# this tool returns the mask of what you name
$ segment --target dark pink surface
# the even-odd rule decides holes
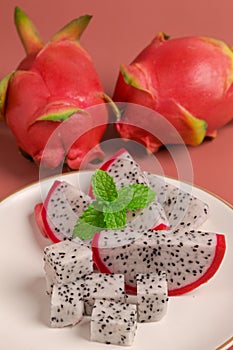
[[[178,0],[171,0],[156,2],[152,0],[142,1],[122,0],[115,1],[103,0],[97,0],[84,1],[70,0],[66,2],[36,0],[31,2],[24,0],[15,1],[11,0],[5,1],[1,0],[0,31],[1,52],[0,63],[0,79],[16,68],[19,62],[24,56],[24,51],[18,38],[13,21],[13,14],[15,5],[21,7],[33,20],[45,41],[49,39],[54,33],[72,19],[84,14],[92,14],[93,18],[81,41],[82,45],[88,50],[94,61],[106,92],[111,95],[113,91],[118,73],[119,65],[123,63],[127,64],[150,42],[157,32],[162,31],[173,37],[192,35],[207,36],[223,40],[229,45],[233,44],[232,18],[233,4],[231,0],[222,1],[218,0],[207,1],[199,0],[194,1]],[[215,194],[233,206],[233,187],[232,183],[233,175],[232,155],[233,151],[233,121],[218,131],[218,137],[211,141],[206,141],[198,147],[189,147],[188,151],[191,158],[195,184]],[[0,123],[0,200],[25,186],[37,181],[39,177],[38,167],[24,158],[18,153],[14,138],[4,123]],[[168,176],[177,177],[176,168],[167,151],[164,149],[155,154],[163,173]],[[158,167],[151,157],[140,151],[137,158],[143,169],[158,172]],[[108,148],[107,153],[112,150]]]

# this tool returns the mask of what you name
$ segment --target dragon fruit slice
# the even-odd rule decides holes
[[[84,279],[84,294],[83,294],[85,305],[85,314],[90,316],[92,312],[93,306],[96,299],[103,299],[111,301],[125,302],[124,279],[124,274],[110,274],[92,273],[94,274],[87,275]]]
[[[90,56],[82,47],[78,41],[91,19],[91,15],[85,15],[73,20],[58,32],[48,43],[44,44],[31,20],[20,8],[16,7],[15,12],[15,22],[17,30],[26,52],[26,56],[19,65],[17,69],[0,82],[0,115],[3,115],[7,124],[16,138],[17,144],[22,153],[28,156],[38,164],[48,168],[55,168],[66,162],[71,169],[79,169],[84,160],[88,162],[97,158],[103,159],[103,153],[99,144],[107,125],[108,119],[108,110],[105,102],[111,99],[104,93],[102,85]],[[91,108],[96,105],[99,108]]]
[[[66,284],[77,280],[93,272],[93,266],[92,253],[91,249],[87,248],[86,246],[80,245],[72,241],[66,240],[53,244],[44,248],[44,262],[45,272],[47,276],[47,280],[51,281],[50,282],[50,286],[52,284],[60,285],[58,284]]]
[[[71,282],[66,284],[60,285],[54,285],[52,294],[51,298],[50,321],[50,326],[54,328],[55,327],[64,327],[70,325],[74,325],[78,323],[83,319],[84,313],[84,304],[82,292],[82,287],[80,287],[80,281],[75,282]]]
[[[131,231],[131,240],[126,241],[128,235],[127,230],[102,232],[96,233],[92,241],[93,259],[100,272],[111,273],[124,273],[127,293],[136,293],[136,275],[140,273],[148,273],[153,272],[160,273],[164,270],[167,274],[169,295],[176,295],[188,292],[196,288],[210,279],[217,271],[222,261],[225,251],[225,239],[224,235],[210,232],[204,232],[195,230],[185,231],[177,229],[176,231],[155,231],[149,230],[140,235],[135,230],[135,240]],[[125,245],[120,245],[122,241]]]
[[[158,201],[162,206],[169,221],[170,227],[173,230],[178,227],[185,230],[190,228],[195,229],[199,228],[208,218],[210,213],[208,204],[205,203],[193,195],[182,190],[180,188],[170,184],[157,176],[156,175],[147,173],[147,177],[149,182],[149,186],[156,192],[156,197]]]
[[[146,146],[151,152],[155,152],[164,144],[181,143],[183,138],[184,143],[193,146],[199,145],[206,136],[216,137],[217,129],[229,122],[233,116],[233,103],[232,84],[233,78],[232,49],[222,41],[211,38],[199,37],[183,37],[168,40],[167,36],[160,32],[152,41],[133,61],[129,66],[122,64],[113,97],[114,101],[127,102],[128,104],[120,120],[116,123],[116,127],[122,138],[132,139]],[[168,121],[179,133],[182,139],[174,137],[175,133],[167,130],[162,141],[158,136],[159,123],[157,117],[157,113],[148,113],[142,117],[131,111],[130,104],[145,106],[152,111],[156,111]]]
[[[109,173],[113,178],[117,188],[130,184],[138,183],[139,184],[143,184],[149,186],[146,174],[141,170],[139,165],[135,161],[128,151],[126,149],[122,148],[105,161],[100,167],[100,169]],[[90,185],[89,195],[93,197],[92,189]]]
[[[162,272],[161,274],[153,273],[137,274],[137,302],[138,318],[138,322],[153,322],[161,320],[165,315],[167,310],[168,296],[167,286],[166,273]]]
[[[44,204],[40,203],[36,205],[34,210],[35,218],[39,228],[43,235],[47,236],[55,243],[60,241],[66,238],[71,238],[74,226],[78,218],[91,202],[91,198],[79,189],[65,181],[60,181],[56,180],[53,185],[50,189],[44,202]]]
[[[142,171],[140,167],[126,149],[122,148],[106,161],[102,165],[99,169],[106,171],[113,177],[116,184],[117,188],[130,184],[136,183],[141,184],[148,185],[147,175]]]
[[[92,314],[91,319],[91,340],[94,341],[107,344],[113,344],[125,346],[132,346],[136,333],[137,327],[137,314],[136,305],[128,304],[119,302],[115,302],[106,300],[96,300],[94,305]]]
[[[165,212],[161,204],[157,202],[157,199],[153,202],[147,207],[142,210],[132,211],[127,212],[127,226],[131,226],[134,230],[138,230],[142,231],[150,229],[159,230],[166,230],[170,228],[170,224],[168,220]]]
[[[137,163],[126,149],[122,148],[112,156],[103,163],[100,169],[105,171],[109,173],[113,178],[116,184],[117,188],[130,184],[136,183],[145,185],[149,187],[149,184],[146,173],[142,171],[138,163]],[[170,226],[164,210],[160,203],[159,204],[156,198],[155,200],[151,205],[146,208],[142,210],[130,211],[127,214],[127,225],[128,225],[136,229],[144,230],[151,229],[168,229]],[[90,186],[89,194],[93,197],[92,191]]]

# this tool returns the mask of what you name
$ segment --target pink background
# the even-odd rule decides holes
[[[0,16],[0,41],[1,45],[0,68],[0,78],[14,70],[19,62],[24,56],[24,51],[16,31],[13,20],[14,6],[19,6],[31,17],[46,42],[54,33],[72,19],[84,14],[92,14],[93,17],[81,40],[82,45],[88,50],[92,57],[103,84],[105,90],[111,97],[117,77],[120,63],[128,63],[150,42],[157,32],[162,31],[173,37],[192,35],[208,36],[223,40],[229,45],[233,44],[232,18],[233,4],[231,0],[193,1],[179,0],[161,1],[147,0],[142,2],[129,0],[125,1],[96,0],[88,1],[67,0],[65,4],[54,0],[46,1],[37,0],[33,1],[20,0],[16,2],[11,0],[0,0],[1,7]],[[216,139],[212,141],[205,141],[201,146],[194,148],[188,147],[193,165],[194,177],[194,183],[214,193],[233,205],[233,192],[232,179],[233,171],[232,162],[233,140],[233,121],[220,130]],[[30,163],[18,155],[14,140],[11,134],[4,124],[0,122],[0,199],[25,185],[38,180],[38,170],[35,165]],[[176,176],[176,172],[168,158],[166,150],[159,152],[156,156],[161,164],[166,175]],[[155,170],[151,161],[145,157],[138,161],[148,170]]]
[[[163,1],[147,0],[143,1],[121,0],[114,1],[108,0],[68,0],[64,1],[50,0],[36,0],[32,1],[20,0],[16,2],[11,0],[0,0],[0,43],[1,47],[0,64],[0,79],[15,68],[24,55],[24,51],[15,29],[13,20],[14,6],[19,6],[31,17],[45,41],[49,39],[54,33],[72,19],[84,14],[92,14],[93,17],[81,40],[82,45],[88,50],[94,61],[106,92],[111,95],[117,78],[120,63],[128,63],[150,42],[157,32],[162,31],[173,37],[193,35],[198,36],[207,36],[223,40],[229,45],[233,45],[233,26],[232,22],[233,6],[232,0],[197,0],[193,1],[181,0],[169,0]],[[201,146],[194,148],[188,148],[192,162],[194,175],[194,183],[216,194],[233,205],[233,187],[232,183],[233,175],[232,157],[233,147],[233,121],[220,130],[216,139],[212,141],[205,141]],[[38,167],[18,154],[14,139],[4,123],[0,123],[0,200],[22,187],[38,180]],[[165,174],[171,176],[176,176],[176,169],[170,160],[166,150],[162,150],[156,156]],[[144,168],[151,171],[156,170],[150,157],[140,155],[138,160]]]
[[[209,36],[223,40],[229,45],[233,45],[232,20],[233,4],[231,0],[197,0],[193,1],[179,0],[154,1],[150,0],[141,1],[123,0],[114,1],[110,0],[68,0],[61,2],[54,0],[36,0],[32,1],[20,0],[16,1],[10,0],[1,0],[0,26],[1,59],[0,76],[3,76],[16,67],[24,52],[13,24],[13,12],[16,5],[20,7],[31,17],[45,41],[49,39],[56,31],[72,19],[84,14],[91,14],[93,17],[81,40],[82,44],[91,54],[106,91],[111,94],[118,73],[119,63],[129,63],[141,49],[150,42],[157,32],[163,31],[172,37],[192,35],[203,36]]]

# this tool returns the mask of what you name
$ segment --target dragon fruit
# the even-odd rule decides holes
[[[106,171],[113,177],[116,184],[117,188],[130,184],[136,183],[146,185],[148,185],[148,181],[146,176],[140,167],[126,149],[122,148],[103,163],[100,169]]]
[[[145,185],[149,187],[149,184],[146,173],[143,172],[140,167],[126,149],[122,148],[103,163],[100,169],[105,171],[109,173],[113,178],[116,184],[117,188],[130,184],[136,183]],[[151,205],[146,208],[142,210],[130,211],[127,214],[127,224],[132,227],[136,229],[144,230],[153,228],[158,229],[166,229],[170,226],[164,210],[160,203],[159,204],[156,199]],[[92,196],[92,191],[90,186],[89,194]]]
[[[84,290],[83,294],[85,305],[85,314],[89,316],[91,315],[94,303],[96,299],[106,299],[104,300],[123,302],[125,301],[124,280],[124,275],[120,274],[103,274],[93,272],[95,273],[87,275],[84,279]]]
[[[73,282],[93,272],[93,266],[92,251],[87,247],[76,243],[72,241],[66,240],[53,244],[44,248],[44,266],[45,272],[47,276],[47,281],[50,281],[50,285],[54,284],[58,285]]]
[[[54,284],[57,284],[54,275],[54,271],[52,267],[49,264],[45,263],[44,266],[45,277],[46,289],[46,294],[50,296],[52,295]]]
[[[147,177],[149,182],[149,186],[156,192],[156,197],[158,201],[164,209],[166,215],[169,221],[170,229],[174,229],[178,227],[183,230],[191,228],[196,229],[200,227],[208,218],[210,213],[208,204],[205,203],[190,193],[184,191],[178,187],[170,184],[166,181],[153,174],[147,173]]]
[[[156,273],[147,273],[143,274],[137,274],[137,302],[138,318],[138,322],[153,322],[161,320],[165,316],[167,309],[168,298],[167,293],[167,288],[166,273],[161,273],[160,275]]]
[[[222,261],[225,251],[225,239],[224,235],[196,230],[184,231],[178,229],[174,231],[154,231],[150,230],[146,231],[139,237],[135,231],[135,240],[131,232],[131,239],[127,241],[128,232],[123,230],[96,233],[92,241],[93,259],[100,272],[109,273],[120,273],[125,275],[126,293],[136,293],[136,275],[140,273],[148,273],[153,272],[160,273],[164,270],[167,274],[169,295],[179,295],[191,291],[209,280],[217,271]],[[120,245],[122,240],[125,245]]]
[[[46,197],[44,203],[38,203],[34,209],[34,213],[37,224],[41,232],[44,236],[48,237],[55,243],[67,238],[72,238],[72,232],[78,218],[91,202],[93,199],[79,189],[64,181],[60,181],[56,180],[53,184]],[[166,229],[169,225],[165,212],[160,203],[155,200],[153,203],[142,211],[129,211],[127,214],[128,225],[133,226],[135,229],[142,230],[153,228],[160,229]],[[142,178],[140,174],[142,174],[145,182],[147,181],[146,177],[132,158],[125,150],[123,155],[129,157],[130,163],[133,162],[132,168],[138,168],[135,180]],[[89,241],[84,243],[88,245]]]
[[[108,113],[105,101],[111,100],[104,94],[101,83],[89,54],[80,46],[79,39],[91,19],[91,15],[85,15],[73,20],[57,33],[48,43],[44,44],[32,22],[22,10],[16,7],[15,12],[15,22],[21,40],[26,51],[26,56],[15,71],[2,80],[0,84],[0,112],[16,138],[18,147],[36,162],[44,167],[55,168],[66,162],[71,169],[78,169],[85,158],[85,163],[97,158],[103,158],[103,153],[99,146],[100,141],[106,128],[106,124],[108,120]],[[99,108],[87,108],[97,106]]]
[[[161,204],[157,202],[156,198],[150,205],[142,210],[131,211],[127,212],[127,225],[135,229],[135,230],[139,230],[141,231],[149,229],[160,230],[164,230],[170,228],[170,224],[168,220],[165,212]]]
[[[132,346],[136,333],[137,327],[137,314],[136,305],[128,304],[120,302],[116,302],[105,300],[96,300],[94,305],[92,314],[91,319],[91,340],[107,344],[113,344],[125,346]]]
[[[133,139],[146,146],[149,151],[156,152],[162,144],[180,143],[183,139],[184,144],[195,146],[200,144],[206,136],[215,137],[217,129],[229,122],[233,116],[233,52],[223,41],[202,37],[183,37],[168,40],[167,36],[159,32],[154,39],[133,61],[129,66],[122,64],[112,100],[128,103],[121,119],[116,123],[116,127],[122,138]],[[179,133],[182,139],[174,138],[174,132],[163,133],[164,137],[163,143],[158,136],[159,122],[157,114],[148,112],[144,115],[137,116],[134,109],[132,114],[130,104],[135,104],[147,107],[151,110],[155,111],[168,120],[168,125],[172,125]]]
[[[43,204],[39,202],[35,207],[34,212],[36,221],[40,230],[43,234],[51,239],[55,243],[60,241],[66,238],[71,238],[74,226],[78,218],[91,202],[91,198],[86,194],[79,189],[65,181],[60,181],[56,180],[50,189]]]
[[[54,328],[55,327],[64,327],[70,325],[74,325],[78,323],[83,319],[84,313],[84,304],[82,292],[82,287],[80,287],[80,281],[75,282],[71,282],[66,284],[60,285],[54,285],[52,294],[51,298],[50,321],[50,326]]]

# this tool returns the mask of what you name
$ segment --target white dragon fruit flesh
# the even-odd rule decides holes
[[[93,272],[93,268],[92,251],[87,247],[68,240],[65,240],[45,247],[44,252],[44,267],[46,275],[47,281],[49,281],[50,285],[55,284],[64,284],[75,281]]]
[[[148,182],[146,174],[142,171],[138,163],[137,163],[126,149],[122,148],[111,157],[103,163],[100,169],[105,171],[109,173],[113,177],[116,184],[117,188],[130,184],[138,183],[139,184],[143,184],[148,186]]]
[[[38,226],[45,236],[47,236],[55,243],[60,241],[66,238],[71,238],[72,236],[74,226],[78,218],[91,202],[91,198],[86,194],[79,189],[65,181],[60,181],[56,180],[50,189],[43,204],[42,203],[38,203],[35,208],[35,216]]]
[[[91,319],[91,340],[97,342],[108,344],[112,344],[124,346],[132,346],[136,333],[137,327],[137,314],[136,305],[123,303],[124,302],[115,302],[107,300],[96,300],[94,305],[92,314]]]
[[[200,227],[207,219],[209,216],[209,206],[198,198],[174,185],[170,184],[163,179],[153,174],[146,173],[149,181],[149,185],[156,193],[156,197],[158,201],[162,206],[168,219],[171,229],[181,228],[185,230],[189,228],[196,229]]]
[[[204,232],[195,230],[185,231],[177,229],[176,231],[155,231],[149,230],[138,236],[136,231],[135,234],[138,238],[133,239],[133,233],[127,242],[128,232],[123,230],[117,231],[102,231],[95,234],[92,241],[93,259],[100,272],[107,273],[119,273],[125,275],[126,289],[127,293],[136,293],[136,275],[140,273],[148,273],[153,272],[160,273],[164,270],[167,274],[169,295],[174,295],[183,294],[196,288],[210,279],[215,274],[219,267],[224,256],[225,250],[225,239],[224,235],[211,232]],[[121,241],[125,243],[121,246]]]
[[[53,294],[52,293],[54,284],[56,283],[54,275],[54,271],[53,270],[48,263],[45,263],[44,266],[45,275],[46,289],[46,293],[49,295]]]
[[[168,290],[166,277],[166,273],[162,272],[161,274],[153,273],[137,274],[137,302],[138,322],[155,322],[161,320],[165,315],[167,311],[168,295]]]
[[[84,278],[84,285],[85,285],[83,294],[84,298],[85,306],[85,314],[89,316],[91,315],[94,303],[96,299],[105,299],[111,301],[116,301],[123,302],[125,301],[124,280],[124,274],[109,274],[97,273],[93,273],[88,275]]]
[[[170,225],[165,213],[165,212],[162,206],[157,200],[156,197],[155,199],[152,203],[142,210],[130,211],[127,212],[127,226],[131,226],[134,230],[145,231],[143,230],[153,229],[157,230],[162,229],[169,229]]]
[[[50,327],[64,327],[70,325],[74,325],[78,323],[83,319],[84,313],[84,304],[82,288],[80,285],[80,280],[75,282],[71,282],[66,284],[58,285],[54,285],[51,297],[50,308],[51,306],[50,313]]]

